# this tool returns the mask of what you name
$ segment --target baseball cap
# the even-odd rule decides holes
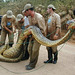
[[[18,14],[16,20],[19,21],[23,18],[23,15],[22,14]]]
[[[7,18],[12,18],[13,12],[10,10],[8,10],[6,14],[7,14]]]
[[[55,11],[56,7],[55,9],[54,5],[50,4],[49,6],[48,4],[48,8],[53,8]]]
[[[24,9],[22,12],[22,15],[25,11]]]
[[[26,4],[24,7],[24,11],[28,10],[29,9],[34,7],[30,4]]]

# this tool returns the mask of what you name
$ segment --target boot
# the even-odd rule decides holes
[[[54,59],[53,64],[56,64],[58,59],[58,51],[54,53]]]
[[[21,49],[24,49],[24,53],[22,59],[21,58],[22,61],[25,60],[29,59],[28,47],[28,43],[22,46],[24,47]]]
[[[49,47],[48,54],[48,60],[46,61],[43,62],[45,63],[52,63],[53,61],[52,53],[52,49],[53,48]]]
[[[21,61],[25,60],[29,59],[29,54],[27,49],[24,55],[21,60],[23,60]]]
[[[26,70],[31,70],[35,68],[35,65],[34,67],[28,66],[26,66]]]

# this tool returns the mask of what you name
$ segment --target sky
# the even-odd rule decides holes
[[[6,0],[2,0],[5,2],[6,2]],[[13,2],[15,0],[10,0]]]
[[[4,0],[3,0],[4,2],[6,1]]]

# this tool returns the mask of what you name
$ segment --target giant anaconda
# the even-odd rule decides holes
[[[58,40],[54,41],[52,41],[43,36],[39,28],[35,27],[36,26],[31,26],[28,28],[22,33],[21,34],[19,38],[18,43],[14,46],[10,48],[9,49],[8,45],[3,45],[5,46],[0,47],[0,61],[13,62],[15,62],[20,61],[20,60],[22,57],[23,52],[21,48],[22,46],[23,41],[25,40],[25,36],[28,35],[32,34],[33,36],[41,45],[48,46],[50,47],[59,45],[65,42],[69,39],[70,39],[70,38],[75,30],[75,29],[72,29],[73,26],[75,26],[75,23],[71,23],[73,24],[70,24],[68,32],[65,34],[65,36]],[[31,33],[29,33],[29,31],[30,29]],[[8,49],[7,50],[7,48],[8,48]]]

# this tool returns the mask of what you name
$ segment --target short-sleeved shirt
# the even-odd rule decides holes
[[[24,26],[30,25],[29,24],[29,22],[28,17],[25,16],[24,19]]]
[[[51,34],[50,37],[50,39],[53,39],[54,34],[55,36],[56,30],[58,27],[61,28],[61,23],[60,16],[56,13],[54,13],[48,17],[47,26],[48,24],[48,33]],[[60,35],[60,31],[58,34]]]
[[[12,18],[10,20],[8,19],[6,14],[2,17],[1,26],[4,28],[5,25],[7,28],[11,28],[15,25],[16,19],[14,15],[12,15]]]
[[[41,32],[45,35],[46,35],[46,28],[45,21],[42,15],[36,12],[35,11],[34,17],[29,17],[29,22],[31,26],[38,26],[36,27],[40,28]]]
[[[15,25],[16,29],[20,30],[21,29],[25,30],[23,29],[25,29],[24,22],[23,23],[19,23],[17,20]]]
[[[27,17],[25,15],[24,19],[24,23],[20,23],[17,21],[16,20],[16,25],[15,25],[17,29],[23,29],[24,31],[25,27],[25,26],[29,25],[29,21]]]

